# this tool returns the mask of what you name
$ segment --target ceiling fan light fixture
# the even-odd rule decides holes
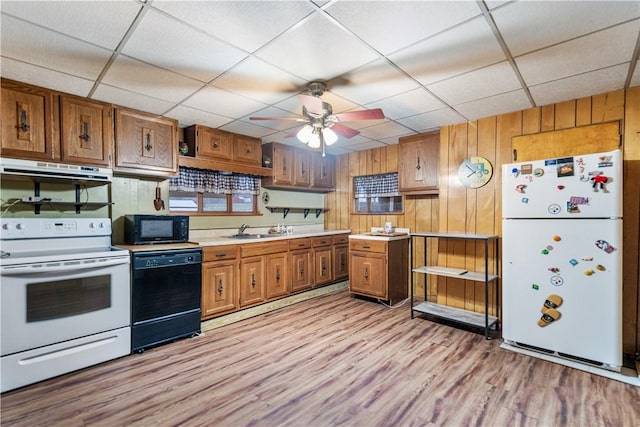
[[[313,127],[307,124],[307,125],[303,126],[297,133],[296,135],[298,139],[302,142],[306,144],[308,143],[312,135],[313,129]]]
[[[311,148],[320,148],[321,144],[320,137],[321,139],[319,132],[313,132],[310,136],[309,140],[308,141],[308,146]]]
[[[338,136],[337,135],[334,131],[329,128],[326,128],[322,130],[322,131],[325,143],[328,146],[332,145],[338,140]]]

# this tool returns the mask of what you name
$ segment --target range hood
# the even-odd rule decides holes
[[[30,160],[7,158],[0,158],[0,171],[4,178],[20,178],[31,179],[37,181],[52,181],[65,180],[85,182],[87,181],[106,182],[111,182],[113,175],[112,169],[93,166],[86,166],[47,162],[47,161]]]

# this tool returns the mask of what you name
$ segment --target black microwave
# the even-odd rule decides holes
[[[179,243],[188,241],[189,229],[189,216],[149,215],[135,214],[133,215],[125,215],[125,241],[129,244]]]

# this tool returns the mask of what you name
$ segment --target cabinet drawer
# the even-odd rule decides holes
[[[297,239],[293,239],[289,241],[289,250],[306,249],[310,248],[312,243],[311,238],[301,238]]]
[[[279,252],[287,252],[289,248],[288,242],[285,240],[282,241],[265,243],[253,243],[249,244],[241,245],[240,250],[242,258],[253,256],[257,256],[262,255]]]
[[[350,250],[355,251],[361,251],[374,252],[385,253],[387,250],[387,242],[383,241],[363,239],[362,240],[356,239],[350,239]]]
[[[347,244],[349,240],[348,234],[342,234],[340,235],[334,235],[333,238],[333,243],[334,245],[339,244]]]
[[[316,237],[312,239],[312,246],[314,247],[327,246],[332,244],[333,240],[332,236],[326,236],[324,237]]]
[[[224,260],[228,260],[237,258],[238,254],[238,245],[226,245],[224,246],[209,246],[203,247],[203,262],[217,261]]]

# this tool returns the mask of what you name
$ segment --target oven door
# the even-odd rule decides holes
[[[126,255],[104,258],[73,260],[48,263],[38,263],[3,266],[1,270],[1,345],[2,356],[122,327],[130,326],[130,257]]]

